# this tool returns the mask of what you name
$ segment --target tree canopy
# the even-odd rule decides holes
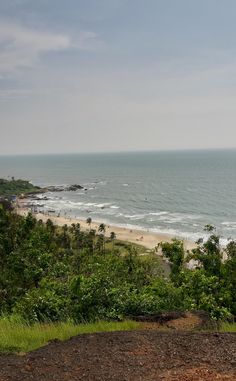
[[[129,316],[149,314],[173,310],[204,310],[217,320],[236,315],[236,242],[230,241],[224,251],[226,259],[222,261],[222,249],[219,244],[219,237],[212,232],[207,241],[199,243],[197,247],[189,253],[185,253],[182,241],[174,240],[170,243],[161,243],[163,254],[171,264],[171,273],[168,279],[163,276],[159,260],[155,254],[140,257],[130,244],[125,252],[123,247],[118,245],[113,233],[107,241],[103,234],[94,230],[87,232],[81,231],[79,223],[69,226],[57,227],[49,219],[46,224],[29,214],[25,218],[0,205],[0,314],[16,314],[30,322],[41,321],[64,321],[69,319],[76,322],[103,319],[112,319],[119,320]],[[190,269],[187,265],[192,259],[196,265]]]

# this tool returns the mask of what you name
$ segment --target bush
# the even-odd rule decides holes
[[[15,305],[13,309],[13,313],[19,315],[26,321],[31,323],[36,322],[44,322],[65,321],[69,319],[68,312],[70,301],[68,297],[68,293],[67,289],[65,285],[51,282],[47,284],[43,284],[42,287],[36,289],[34,288],[26,293],[24,297],[19,300]]]

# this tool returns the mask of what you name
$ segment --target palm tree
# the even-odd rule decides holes
[[[98,231],[103,234],[105,234],[106,229],[106,225],[103,223],[102,222],[99,226]]]
[[[91,229],[92,218],[90,217],[88,217],[86,221],[86,223],[89,225],[90,231]]]
[[[98,228],[98,230],[101,234],[101,236],[103,240],[103,252],[105,252],[105,237],[106,225],[103,223],[101,223]]]
[[[110,234],[110,238],[112,242],[112,248],[114,252],[114,240],[116,239],[116,235],[115,232],[112,231]]]
[[[92,243],[91,247],[92,249],[92,255],[94,252],[94,243],[96,235],[96,230],[94,229],[90,229],[90,231],[88,235],[88,236]]]
[[[80,237],[80,224],[78,223],[72,223],[71,228],[70,226],[70,231],[72,234],[73,240],[75,243],[77,248]]]
[[[68,231],[68,226],[69,225],[65,224],[62,226],[62,230],[65,235]]]
[[[70,245],[70,238],[68,234],[68,225],[66,224],[65,223],[62,227],[61,241],[62,245],[64,248],[68,248]]]
[[[103,252],[104,248],[103,249],[104,245],[104,236],[101,234],[97,236],[96,245],[97,246],[95,246],[98,251],[99,251],[100,254],[102,250]]]
[[[90,237],[95,238],[96,234],[96,230],[95,229],[91,229],[89,235]]]
[[[47,219],[46,224],[46,226],[47,230],[48,230],[52,233],[56,232],[55,231],[55,227],[51,219]]]

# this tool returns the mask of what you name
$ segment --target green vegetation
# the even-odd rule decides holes
[[[38,192],[40,188],[35,186],[28,181],[24,180],[15,180],[14,178],[10,179],[12,180],[0,179],[0,196],[4,196],[17,195],[24,193],[31,193]]]
[[[76,335],[88,333],[132,330],[139,328],[139,323],[133,321],[115,322],[98,322],[96,323],[75,325],[71,323],[50,323],[48,324],[36,323],[30,326],[21,322],[2,318],[0,321],[0,352],[26,352],[34,350],[46,344],[51,340],[59,339],[60,340],[65,340]]]
[[[105,237],[105,225],[101,223],[98,232],[90,228],[88,232],[81,231],[79,223],[70,226],[56,227],[49,219],[46,224],[36,220],[30,213],[27,217],[20,216],[0,204],[0,315],[9,317],[17,315],[25,324],[52,323],[72,322],[71,326],[83,323],[90,323],[100,321],[120,321],[139,315],[150,315],[166,311],[177,311],[200,310],[207,311],[212,318],[219,321],[234,317],[236,313],[236,242],[231,240],[224,250],[220,247],[219,236],[215,234],[210,224],[207,228],[210,236],[206,242],[199,241],[197,247],[190,252],[185,253],[182,241],[174,240],[170,243],[161,243],[162,253],[169,261],[171,269],[170,277],[164,277],[158,258],[153,254],[139,256],[135,247],[118,241],[114,235],[107,239]],[[6,343],[2,347],[7,348],[20,346]],[[193,259],[196,263],[191,269],[187,266]],[[222,261],[223,251],[227,259]]]
[[[49,321],[72,321],[76,323],[103,320],[122,320],[128,316],[151,313],[157,311],[173,310],[186,308],[180,289],[174,287],[171,281],[167,281],[163,278],[158,258],[154,256],[138,256],[135,250],[132,246],[117,249],[113,241],[107,242],[102,232],[98,234],[92,230],[88,233],[81,231],[79,224],[57,228],[49,219],[45,225],[30,214],[26,217],[21,217],[8,210],[0,208],[0,314],[10,315],[15,312],[28,322]]]
[[[223,322],[220,327],[220,332],[236,332],[236,323],[231,323]]]

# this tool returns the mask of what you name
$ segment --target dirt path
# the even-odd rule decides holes
[[[199,333],[175,331],[171,332],[162,332],[155,330],[105,333],[92,334],[75,337],[65,342],[54,342],[25,356],[5,355],[0,356],[0,381],[28,381],[32,380],[41,381],[77,381],[81,380],[92,381],[153,381],[227,381],[236,381],[236,334],[218,333]]]

